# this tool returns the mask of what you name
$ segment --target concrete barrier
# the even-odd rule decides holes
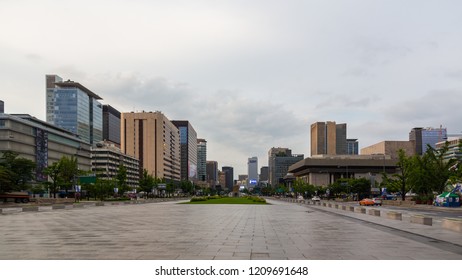
[[[96,201],[95,206],[104,206],[105,205],[104,202],[97,202]]]
[[[327,205],[327,203],[323,202],[322,205],[324,207],[328,206]]]
[[[419,215],[413,215],[415,216],[411,216],[410,221],[412,223],[420,224],[425,225],[432,226],[432,219],[433,218]]]
[[[342,205],[341,209],[345,211],[346,211],[347,207],[344,205]]]
[[[448,218],[442,220],[442,225],[441,223],[442,228],[448,229],[452,231],[461,232],[462,234],[462,219],[452,219]]]
[[[366,209],[361,207],[358,207],[354,209],[355,211],[355,212],[359,213],[366,214]]]
[[[52,210],[61,209],[65,209],[65,205],[59,204],[55,204],[57,205],[52,205]]]
[[[328,205],[329,208],[332,208],[332,204],[330,202]]]
[[[39,208],[38,206],[26,206],[28,207],[23,207],[22,210],[24,212],[38,212]]]
[[[76,203],[78,204],[74,204],[73,207],[74,208],[84,208],[84,204],[82,204]]]
[[[402,220],[402,214],[397,212],[387,212],[387,216],[386,214],[387,219],[396,220]]]
[[[368,214],[374,216],[380,216],[381,214],[380,215],[380,210],[374,209],[369,209]]]
[[[349,211],[354,212],[355,211],[355,207],[353,206],[349,206]]]
[[[335,209],[339,209],[339,205],[337,204],[335,204]]]

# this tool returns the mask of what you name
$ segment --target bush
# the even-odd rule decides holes
[[[207,200],[207,197],[192,197],[190,201],[190,202],[205,201]]]

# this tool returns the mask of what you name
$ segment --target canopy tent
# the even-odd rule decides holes
[[[443,192],[443,193],[437,196],[435,200],[435,204],[436,206],[451,207],[460,207],[460,199],[458,195],[451,192]]]

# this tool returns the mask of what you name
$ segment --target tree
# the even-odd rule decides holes
[[[24,158],[20,158],[18,153],[11,151],[4,151],[0,160],[0,192],[4,192],[18,190],[24,190],[28,188],[28,183],[34,179],[35,171],[36,164],[32,161]]]
[[[60,162],[55,162],[50,166],[46,167],[43,171],[44,174],[49,176],[50,180],[51,178],[51,183],[47,184],[49,188],[51,193],[52,193],[54,198],[56,198],[56,194],[59,188],[59,183],[61,179],[60,174]]]
[[[348,180],[349,186],[352,193],[354,193],[358,194],[358,198],[366,197],[370,196],[371,187],[371,183],[368,179],[364,178],[358,178],[360,179],[352,178]]]
[[[118,169],[116,177],[117,184],[119,191],[120,194],[122,194],[127,191],[129,190],[129,186],[127,184],[127,170],[125,166],[121,164]]]
[[[439,193],[443,192],[445,188],[449,178],[457,172],[452,168],[457,162],[456,158],[447,159],[443,158],[449,149],[449,142],[446,142],[442,148],[437,150],[430,146],[428,146],[425,156],[428,156],[430,163],[429,168],[425,171],[428,172],[429,182],[433,188],[431,188]]]
[[[400,186],[400,190],[403,202],[405,200],[405,196],[409,189],[410,189],[408,183],[410,179],[410,175],[412,174],[414,165],[412,160],[405,154],[404,150],[400,149],[398,152],[398,164],[397,162],[398,169],[398,173],[393,175],[396,179],[398,182]]]
[[[72,188],[72,186],[75,182],[76,178],[77,175],[78,177],[78,167],[77,158],[73,156],[69,158],[65,156],[64,156],[60,159],[59,163],[60,171],[59,175],[61,179],[63,185],[65,189],[66,193],[68,193],[68,190]]]
[[[155,185],[155,180],[153,176],[149,174],[147,170],[145,169],[144,168],[143,173],[139,181],[139,189],[144,192],[148,194],[151,193]]]

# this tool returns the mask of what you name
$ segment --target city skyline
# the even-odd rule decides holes
[[[297,154],[310,155],[310,124],[319,121],[334,121],[348,124],[348,137],[358,138],[361,148],[386,140],[408,140],[409,131],[415,127],[446,127],[448,134],[460,133],[462,129],[459,123],[462,116],[459,106],[462,93],[462,73],[460,48],[462,44],[461,18],[458,14],[462,4],[454,1],[427,2],[415,1],[387,1],[380,2],[356,1],[353,10],[350,3],[339,1],[290,1],[278,2],[258,1],[246,2],[236,1],[191,3],[187,1],[163,2],[111,3],[78,1],[62,7],[57,0],[40,2],[28,1],[3,3],[0,12],[0,28],[5,39],[0,42],[0,84],[6,113],[28,113],[42,120],[46,119],[46,102],[43,92],[45,74],[56,74],[83,84],[102,97],[102,104],[109,104],[121,112],[142,111],[162,111],[170,120],[185,119],[191,122],[200,136],[207,140],[207,158],[218,162],[220,166],[233,166],[236,174],[246,174],[246,158],[256,156],[265,162],[267,150],[272,147],[289,147]]]

